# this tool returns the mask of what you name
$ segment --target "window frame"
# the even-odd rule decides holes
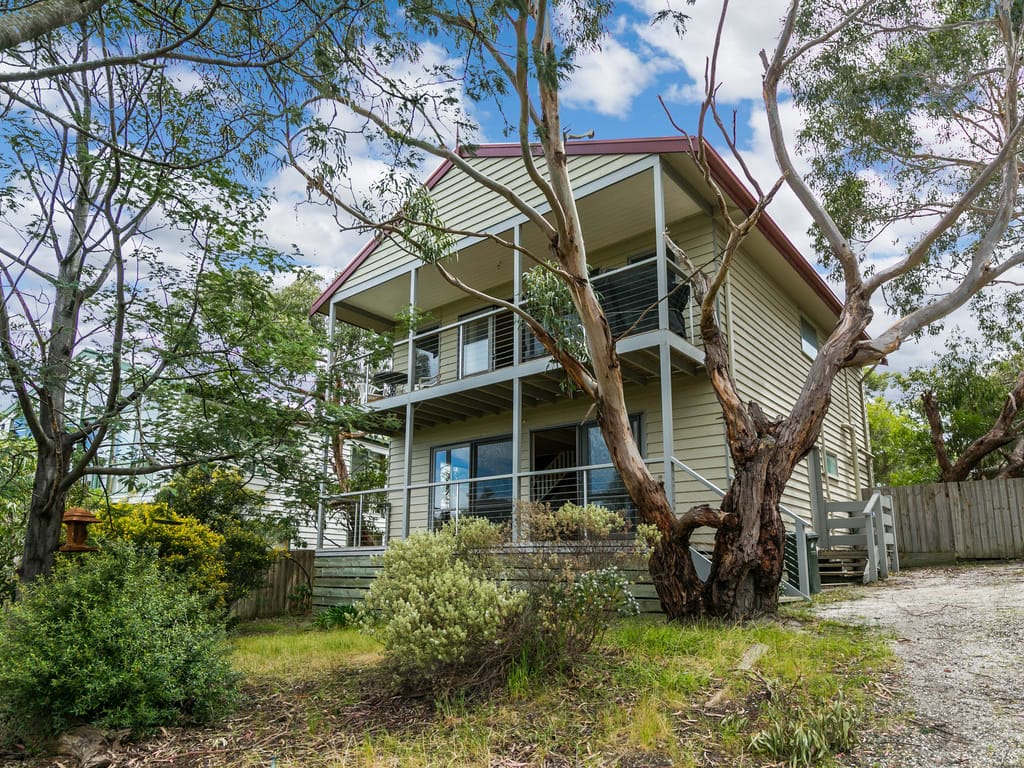
[[[839,479],[840,475],[839,468],[839,453],[825,449],[823,453],[824,473],[831,479]],[[834,466],[830,470],[830,463]]]
[[[820,350],[820,336],[816,325],[804,316],[800,315],[800,330],[801,352],[808,358],[812,360],[816,358]],[[805,333],[809,330],[813,335],[813,344]]]
[[[434,476],[437,454],[444,451],[450,451],[465,447],[468,448],[468,477],[463,480],[446,481],[448,485],[467,485],[465,508],[457,506],[459,516],[473,516],[474,490],[478,486],[472,482],[481,478],[477,476],[478,466],[477,450],[479,446],[506,442],[512,444],[512,434],[502,434],[473,440],[465,440],[433,446],[430,451],[430,458],[428,506],[428,530],[432,531],[437,530],[435,512],[440,508],[435,505],[435,491],[441,486],[433,484],[443,482]],[[509,483],[514,472],[517,457],[512,455],[513,468],[509,473]],[[515,488],[511,488],[513,502],[515,495]]]

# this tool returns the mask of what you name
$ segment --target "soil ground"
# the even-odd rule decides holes
[[[903,664],[895,678],[886,684],[894,693],[893,701],[879,703],[895,712],[910,712],[909,717],[897,715],[896,727],[886,733],[867,734],[850,765],[886,768],[1024,768],[1024,563],[1001,563],[907,570],[885,583],[856,588],[850,600],[821,605],[815,612],[823,618],[862,623],[892,634],[894,651]]]

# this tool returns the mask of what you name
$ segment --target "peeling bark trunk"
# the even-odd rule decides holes
[[[779,587],[782,578],[785,531],[777,506],[787,478],[768,477],[770,452],[765,450],[751,463],[739,470],[722,504],[722,511],[731,514],[732,522],[721,526],[716,535],[711,570],[704,592],[705,611],[708,615],[732,621],[741,621],[772,614],[777,610]]]

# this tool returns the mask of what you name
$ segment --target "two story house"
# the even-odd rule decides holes
[[[346,541],[349,550],[372,548],[466,515],[514,522],[517,500],[595,502],[631,514],[631,504],[617,476],[586,397],[573,394],[563,374],[516,316],[458,290],[400,242],[378,237],[353,258],[312,307],[336,322],[392,333],[396,315],[414,306],[416,322],[395,344],[394,357],[384,370],[366,371],[365,405],[395,415],[401,425],[390,439],[388,487],[327,500],[321,512],[320,549],[338,551],[330,542]],[[570,142],[569,165],[585,235],[592,280],[618,342],[634,434],[650,467],[681,511],[696,503],[711,502],[730,481],[730,462],[721,412],[705,372],[697,312],[685,271],[673,259],[660,235],[666,230],[697,266],[713,263],[725,238],[711,194],[692,157],[689,139],[671,138]],[[719,318],[729,338],[732,371],[743,398],[757,400],[771,416],[790,411],[821,340],[832,328],[842,305],[770,216],[763,216],[731,272],[719,303]],[[497,194],[446,162],[427,181],[440,219],[450,228],[479,235],[461,237],[445,265],[465,283],[507,301],[521,302],[531,261],[484,234],[544,254],[544,244],[535,226]],[[819,446],[790,481],[783,501],[793,515],[813,525],[825,501],[857,499],[870,482],[869,441],[859,372],[847,369],[836,379],[831,406]],[[517,145],[489,145],[465,154],[471,166],[499,180],[544,212],[541,194],[530,182]],[[716,181],[737,209],[750,209],[754,199],[720,157],[709,150]]]

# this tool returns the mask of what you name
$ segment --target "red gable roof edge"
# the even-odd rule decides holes
[[[646,154],[693,153],[695,137],[668,137],[592,140],[566,143],[567,153],[572,156],[607,154]],[[843,304],[810,262],[803,257],[789,238],[766,212],[759,219],[758,228],[801,277],[835,314],[840,315]],[[713,177],[726,195],[743,210],[749,212],[756,204],[756,200],[746,186],[713,147],[704,142]],[[313,304],[309,314],[320,312],[332,296],[384,240],[379,234],[354,258]],[[491,144],[466,150],[460,148],[460,154],[471,157],[515,157],[521,154],[520,144]],[[455,165],[446,159],[430,176],[424,184],[431,190]],[[539,147],[534,151],[539,154]]]

